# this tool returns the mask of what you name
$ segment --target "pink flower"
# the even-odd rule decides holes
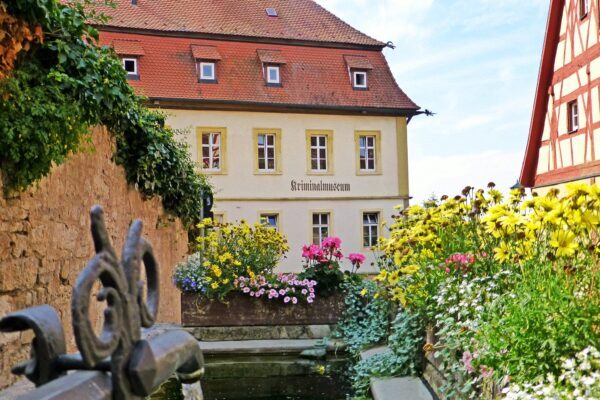
[[[323,239],[322,243],[322,247],[332,249],[339,249],[341,245],[341,239],[338,237],[327,237]]]
[[[313,303],[313,301],[314,301],[312,297],[308,297],[310,298],[307,298],[307,302],[309,303]]]
[[[298,301],[296,297],[293,297],[292,299],[292,303],[295,304],[297,304]]]
[[[287,295],[284,299],[284,303],[289,303],[290,301],[290,297],[288,296]]]
[[[248,293],[250,292],[250,288],[246,287],[244,287],[243,290],[244,293]]]
[[[471,364],[472,359],[473,361],[473,356],[470,351],[465,351],[462,356],[462,360],[464,367],[467,372],[472,373],[474,372],[474,368]]]
[[[347,258],[349,259],[351,263],[358,266],[359,265],[363,264],[365,260],[366,259],[364,255],[360,253],[351,253]]]
[[[481,376],[486,379],[492,377],[493,373],[493,368],[488,367],[484,365],[481,365],[480,368],[481,372]]]

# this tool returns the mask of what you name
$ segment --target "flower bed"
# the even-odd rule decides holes
[[[592,399],[600,397],[600,331],[600,187],[596,185],[572,184],[563,198],[556,189],[543,196],[526,197],[524,190],[513,190],[507,200],[491,183],[487,191],[466,187],[459,196],[432,201],[403,210],[390,227],[392,236],[379,244],[384,254],[379,261],[380,272],[375,279],[377,290],[355,288],[356,295],[364,296],[363,309],[368,309],[370,303],[385,301],[400,308],[400,315],[417,317],[422,327],[431,326],[435,329],[435,337],[430,333],[421,348],[427,362],[438,375],[440,397],[450,399],[487,399],[498,397],[513,399]],[[358,362],[354,370],[358,399],[365,395],[366,377],[412,373],[416,355],[411,359],[401,356],[413,348],[395,331],[416,332],[416,326],[406,323],[409,319],[396,318],[394,324],[380,323],[381,335],[368,335],[372,338],[386,336],[389,347],[397,350],[368,362]],[[364,320],[353,322],[352,329],[374,328]],[[371,339],[365,335],[361,347],[372,345]],[[366,320],[376,321],[371,315]]]
[[[243,221],[239,224],[216,224],[207,219],[197,226],[206,232],[198,238],[198,252],[190,256],[187,262],[178,266],[173,277],[174,283],[182,292],[182,323],[188,326],[216,326],[271,325],[306,325],[335,324],[340,319],[344,304],[343,299],[344,282],[354,277],[354,273],[366,259],[362,254],[353,253],[348,257],[352,267],[352,271],[342,272],[340,264],[343,258],[340,238],[326,237],[320,246],[316,245],[304,246],[302,254],[305,264],[301,274],[273,272],[278,262],[288,249],[286,238],[274,229],[264,224],[249,225]]]

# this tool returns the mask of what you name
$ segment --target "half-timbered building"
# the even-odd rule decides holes
[[[558,186],[573,181],[597,182],[600,172],[600,29],[599,0],[551,0],[536,94],[528,141],[520,178],[521,185],[540,189]]]

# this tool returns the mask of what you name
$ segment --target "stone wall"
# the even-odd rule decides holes
[[[139,218],[144,222],[143,234],[152,244],[161,269],[159,322],[180,323],[180,295],[170,282],[174,266],[185,257],[187,249],[187,234],[179,221],[166,215],[158,199],[146,200],[134,189],[127,185],[123,169],[111,161],[114,145],[105,129],[98,128],[93,131],[94,150],[74,155],[64,164],[54,168],[51,175],[26,192],[6,198],[0,195],[0,316],[29,306],[48,303],[57,309],[64,324],[69,351],[75,351],[75,345],[71,325],[70,301],[72,288],[79,273],[94,254],[90,228],[89,209],[96,204],[103,205],[108,230],[115,248],[119,254],[132,219]],[[10,374],[10,369],[16,362],[27,359],[31,334],[0,334],[0,388],[6,387],[15,380]],[[101,322],[100,303],[97,303],[94,319],[98,327]]]

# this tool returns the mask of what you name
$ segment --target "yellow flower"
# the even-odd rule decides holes
[[[217,265],[213,265],[211,269],[212,269],[213,274],[217,277],[220,277],[222,275],[222,271]]]
[[[368,292],[366,288],[364,288],[360,291],[360,295],[364,297],[367,293]]]
[[[418,271],[421,268],[417,265],[410,265],[400,269],[400,273],[401,272],[405,274],[411,275]]]
[[[386,270],[381,270],[379,274],[373,279],[376,281],[380,281],[382,282],[386,280],[388,273]]]
[[[228,284],[230,280],[227,278],[223,280],[222,283],[224,285]]]
[[[317,372],[321,375],[323,375],[324,374],[326,369],[325,368],[323,365],[319,365],[316,369]]]
[[[220,285],[216,282],[215,282],[211,284],[212,289],[217,289],[219,286]]]
[[[551,239],[549,243],[552,247],[556,248],[556,257],[567,257],[573,255],[578,247],[578,243],[575,240],[575,234],[571,231],[560,230],[552,233],[550,239]]]
[[[397,288],[397,287],[392,290],[392,300],[395,301],[399,301],[404,307],[406,304],[406,299],[405,294],[402,290],[401,288]]]
[[[503,262],[507,261],[510,257],[510,249],[506,243],[505,242],[501,242],[499,247],[495,248],[494,251],[494,257],[497,261],[502,262]]]
[[[397,271],[393,271],[395,272],[389,273],[387,279],[389,284],[392,285],[396,285],[399,279],[399,272]]]

